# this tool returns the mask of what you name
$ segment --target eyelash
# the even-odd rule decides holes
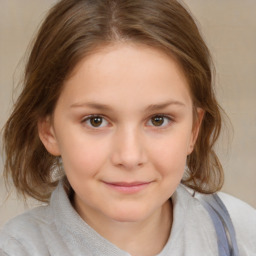
[[[86,125],[93,129],[98,129],[103,128],[107,126],[108,126],[109,122],[107,120],[104,116],[105,115],[96,114],[98,115],[90,115],[85,117],[81,122],[81,123],[87,123],[87,124]],[[158,126],[158,125],[146,125],[148,126],[156,128],[166,128],[164,127],[169,126],[169,123],[174,121],[172,117],[168,115],[164,114],[156,114],[152,116],[151,116],[146,123],[147,124],[150,122],[152,123],[152,119],[157,117],[165,119],[164,120],[165,123],[166,118],[168,123],[163,126],[162,124]],[[108,123],[103,126],[101,124],[98,126],[93,126],[91,122],[94,119],[92,118],[100,118],[104,123],[104,121]],[[88,124],[87,122],[90,122],[90,124]]]
[[[152,123],[152,119],[158,117],[163,118],[165,121],[167,118],[168,123],[164,125],[156,126],[158,125],[149,125],[155,128],[164,128],[169,126],[170,122],[173,122],[174,121],[172,117],[168,115],[164,114],[156,114],[152,116],[151,116],[147,122],[147,123],[151,121]]]
[[[105,122],[109,123],[103,115],[98,114],[96,115],[90,115],[85,117],[81,122],[81,123],[85,123],[89,121],[91,123],[92,119],[95,118],[102,118],[100,119],[107,121]],[[87,124],[87,126],[88,126],[93,129],[102,128],[102,127],[93,126],[92,124]]]

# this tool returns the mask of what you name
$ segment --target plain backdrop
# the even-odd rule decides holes
[[[219,101],[231,120],[234,131],[228,140],[227,132],[223,133],[217,147],[217,152],[224,166],[226,179],[223,191],[233,195],[256,207],[256,102],[255,98],[256,92],[256,0],[183,0],[190,9],[198,23],[201,31],[212,53],[216,68],[216,87]],[[0,128],[4,125],[12,106],[12,97],[13,87],[18,81],[24,65],[23,57],[28,45],[36,31],[48,8],[54,4],[57,0],[0,0],[0,110]],[[6,200],[6,192],[1,175],[3,168],[3,160],[1,157],[0,162],[0,226],[7,220],[29,208],[17,200],[14,194]],[[33,201],[29,207],[36,205]]]

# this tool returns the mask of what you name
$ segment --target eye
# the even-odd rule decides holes
[[[152,117],[151,118],[148,122],[147,125],[152,126],[158,127],[162,127],[166,126],[171,122],[171,118],[167,116],[161,115],[156,115]]]
[[[106,127],[108,125],[108,121],[106,120],[101,116],[91,115],[93,116],[89,116],[82,120],[84,121],[81,121],[87,125],[87,126],[95,128],[99,128]]]

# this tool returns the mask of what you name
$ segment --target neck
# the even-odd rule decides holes
[[[142,221],[138,222],[119,222],[113,220],[108,222],[99,220],[96,222],[91,222],[87,217],[80,214],[83,219],[97,232],[102,236],[115,245],[121,249],[129,253],[134,256],[152,256],[156,255],[161,252],[167,242],[169,237],[172,224],[172,205],[171,201],[168,201],[157,211],[146,219]]]

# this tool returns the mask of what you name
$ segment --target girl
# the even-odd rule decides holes
[[[11,176],[17,191],[25,196],[30,196],[48,204],[25,213],[6,224],[0,234],[0,255],[99,255],[119,256],[216,255],[256,255],[256,211],[242,202],[225,194],[215,194],[223,185],[223,170],[213,148],[221,129],[221,113],[213,91],[210,54],[190,14],[176,0],[62,0],[52,8],[41,27],[34,44],[26,68],[23,90],[5,127],[4,134],[4,144],[6,156],[5,177]]]

